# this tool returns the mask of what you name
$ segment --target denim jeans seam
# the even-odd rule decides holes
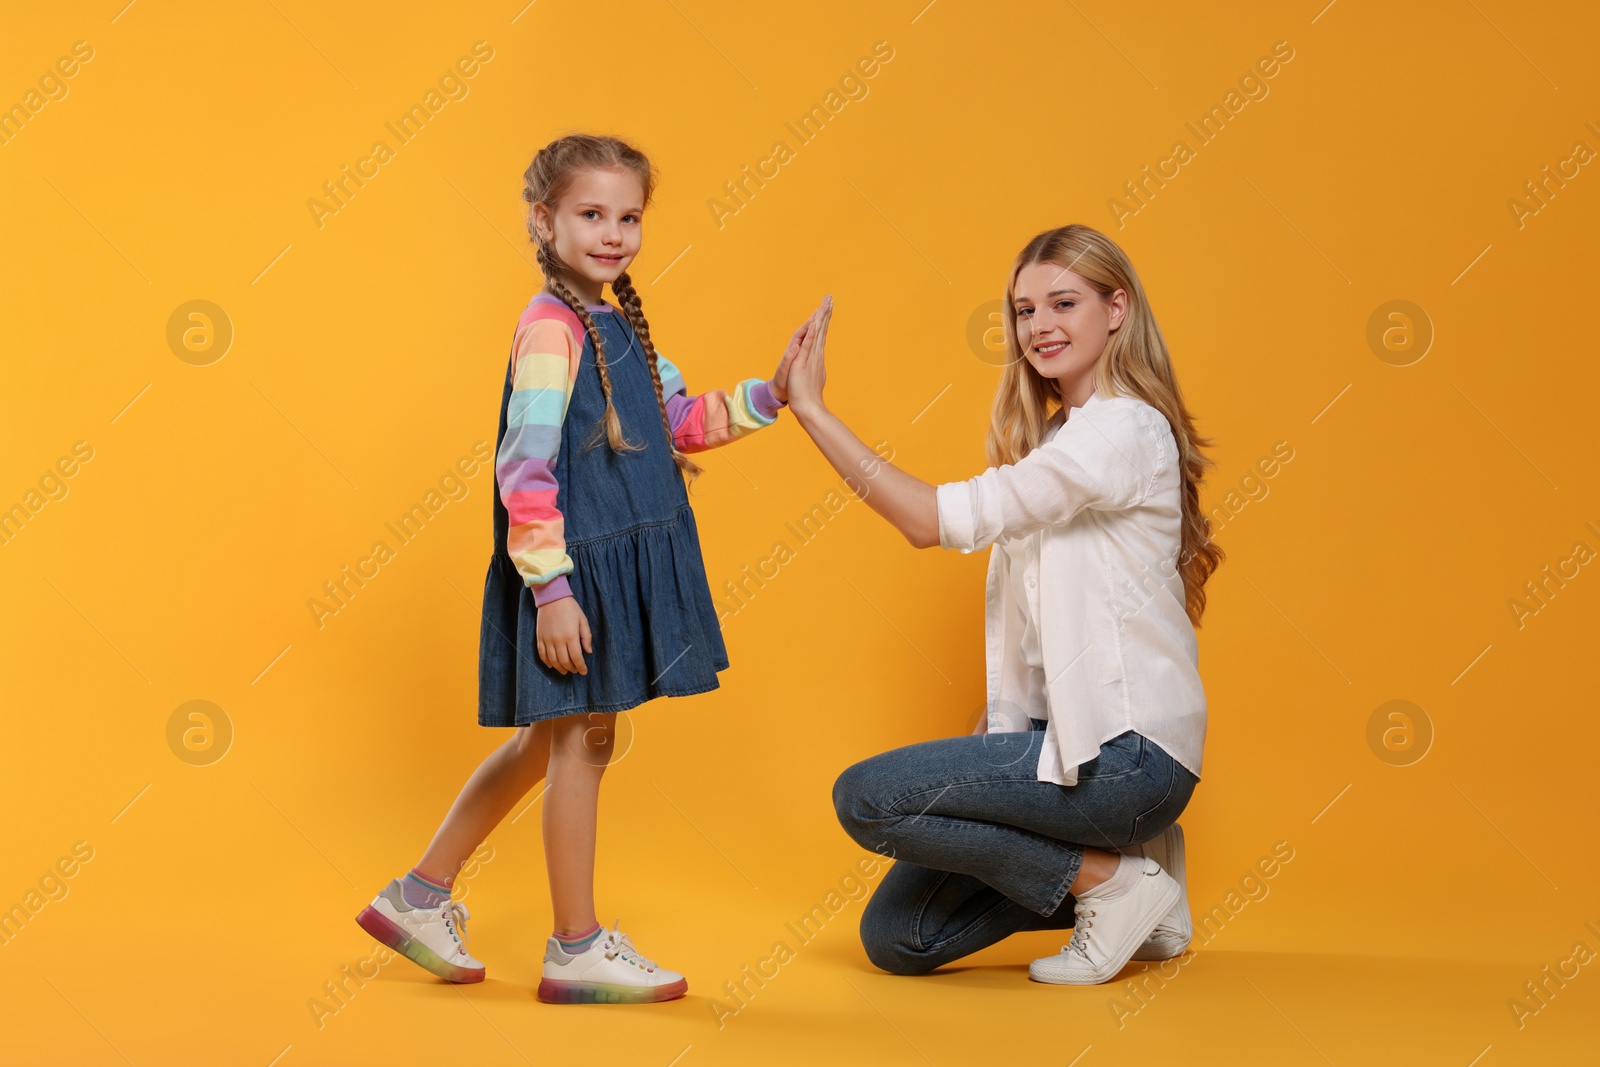
[[[1018,903],[1003,895],[1001,899],[979,917],[949,936],[932,944],[922,947],[919,951],[937,952],[959,939],[967,937],[993,923],[996,913],[1007,904]]]
[[[935,953],[960,939],[968,937],[993,923],[997,912],[1007,904],[1016,904],[1022,907],[1028,907],[1002,893],[1001,899],[981,915],[950,935],[932,942],[925,943],[921,935],[923,917],[934,897],[949,879],[951,872],[940,872],[940,877],[919,900],[910,917],[911,943],[919,953]],[[1058,894],[1053,902],[1052,913],[1059,904],[1062,894]]]
[[[1077,879],[1081,867],[1084,854],[1081,850],[1070,854],[1077,862],[1069,868],[1069,872],[1063,879],[1049,904],[1049,910],[1040,914],[1047,916],[1054,915],[1069,892],[1071,886]]]
[[[934,897],[949,879],[951,872],[941,871],[939,879],[925,892],[911,913],[911,942],[919,952],[931,951],[932,946],[924,945],[921,936],[921,928],[922,918]]]
[[[1051,838],[1043,834],[1036,834],[1067,853],[1069,861],[1076,860],[1076,866],[1069,868],[1070,874],[1054,893],[1050,902],[1050,911],[1038,914],[1053,914],[1077,875],[1077,869],[1082,864],[1082,851],[1071,847],[1071,843]],[[904,801],[932,793],[940,795],[959,785],[993,784],[991,780],[981,778],[968,781],[949,783],[937,790],[925,789],[897,799],[888,805],[888,809],[895,818],[918,818],[927,814],[926,809],[913,815],[901,810],[900,805]],[[988,832],[1000,829],[1012,829],[1020,832],[1035,833],[1021,828],[992,823],[982,820],[939,814],[931,817],[952,820],[946,832],[959,829],[975,832]],[[921,917],[933,895],[944,882],[942,878],[920,901],[913,914],[912,939],[922,952],[937,946],[922,947],[920,934]],[[1019,905],[1034,910],[1031,906],[1017,901]]]
[[[1143,735],[1134,734],[1138,740],[1139,750],[1138,755],[1133,766],[1126,770],[1109,775],[1079,775],[1079,783],[1092,781],[1097,782],[1113,782],[1136,774],[1145,773],[1149,745]]]
[[[1078,780],[1079,784],[1090,782],[1115,782],[1142,773],[1142,769],[1138,767],[1109,775],[1080,775]]]
[[[946,782],[937,788],[930,787],[905,794],[889,802],[888,809],[892,815],[904,817],[907,813],[900,808],[906,802],[931,794],[935,794],[935,800],[947,792],[958,787],[974,785],[1001,785],[1032,781],[1033,777],[1011,779],[1003,778],[978,777],[958,779]],[[926,807],[915,815],[927,814]],[[927,805],[931,807],[932,801]]]
[[[1133,837],[1137,842],[1141,830],[1149,817],[1156,812],[1162,810],[1170,800],[1176,788],[1177,778],[1177,762],[1169,760],[1169,779],[1167,789],[1160,801],[1136,817],[1133,829]]]
[[[955,778],[936,787],[931,786],[904,794],[889,802],[889,810],[896,815],[905,815],[900,806],[906,802],[932,793],[940,795],[954,788],[973,785],[993,785],[1030,784],[1038,781],[1031,767],[1024,773],[1014,777],[1002,776],[984,776]],[[1090,782],[1103,783],[1115,782],[1143,773],[1142,765],[1134,768],[1108,775],[1080,776],[1079,784]],[[1069,786],[1059,786],[1063,789],[1074,788]]]

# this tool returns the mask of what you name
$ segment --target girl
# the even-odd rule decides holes
[[[628,269],[641,247],[641,213],[650,202],[656,177],[645,156],[625,142],[606,136],[570,135],[539,149],[524,176],[529,225],[546,285],[519,318],[501,401],[493,553],[485,581],[480,646],[478,723],[487,727],[522,727],[477,767],[416,867],[383,890],[357,920],[373,936],[449,982],[481,982],[485,966],[466,951],[466,907],[450,898],[453,880],[474,849],[532,786],[547,775],[543,830],[554,917],[537,996],[551,1002],[667,1000],[686,993],[686,979],[637,953],[626,933],[599,925],[594,909],[593,876],[599,784],[612,753],[615,715],[653,698],[712,691],[728,662],[683,481],[701,470],[686,454],[719,446],[772,424],[786,401],[786,377],[802,336],[797,332],[771,381],[745,380],[734,389],[689,396],[676,366],[657,353]],[[618,305],[602,300],[608,282]]]
[[[842,826],[860,845],[898,858],[862,915],[862,939],[871,962],[892,973],[924,973],[1023,930],[1073,928],[1060,954],[1033,961],[1029,977],[1047,983],[1090,984],[1109,980],[1130,958],[1165,959],[1184,951],[1192,931],[1182,887],[1182,835],[1175,824],[1199,778],[1206,712],[1194,631],[1205,605],[1204,582],[1223,557],[1198,506],[1198,488],[1209,461],[1180,394],[1165,345],[1137,276],[1121,249],[1095,229],[1071,225],[1039,234],[1019,253],[1006,288],[1005,337],[1010,358],[994,399],[987,447],[990,469],[966,481],[933,486],[881,461],[822,401],[829,299],[790,370],[790,407],[804,429],[838,472],[875,471],[857,492],[916,547],[991,548],[986,593],[987,717],[971,735],[910,745],[857,763],[837,778],[833,797]]]

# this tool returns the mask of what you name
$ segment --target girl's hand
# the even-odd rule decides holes
[[[812,323],[810,318],[796,330],[783,355],[769,386],[774,398],[780,403],[787,403],[789,397],[788,390],[788,380],[793,361],[799,353],[801,345]]]
[[[814,411],[824,409],[823,392],[826,376],[824,346],[832,309],[831,296],[827,296],[802,329],[804,334],[797,331],[799,349],[789,369],[786,386],[791,408],[800,419]]]
[[[583,657],[584,652],[593,653],[591,631],[586,617],[573,596],[548,602],[537,609],[536,644],[539,657],[545,665],[564,674],[572,673],[587,674],[587,665]]]

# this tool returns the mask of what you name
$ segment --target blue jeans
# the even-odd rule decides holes
[[[883,970],[901,974],[921,974],[1022,931],[1071,928],[1075,916],[1068,890],[1077,877],[1086,847],[1113,850],[1154,838],[1179,818],[1198,780],[1157,745],[1131,730],[1103,744],[1097,757],[1080,766],[1077,786],[1059,786],[1036,778],[1044,722],[1033,719],[1034,731],[945,738],[895,749],[850,766],[836,780],[833,795],[840,824],[861,846],[896,859],[863,912],[860,936],[869,959]]]

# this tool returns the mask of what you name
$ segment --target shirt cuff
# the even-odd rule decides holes
[[[751,396],[752,404],[758,412],[768,419],[775,418],[779,410],[786,406],[786,402],[777,401],[770,388],[771,382],[767,381],[758,384],[751,389]]]
[[[563,574],[542,584],[530,587],[536,606],[542,606],[552,601],[573,595],[571,591],[567,576]]]
[[[941,547],[968,553],[974,550],[975,522],[971,500],[971,489],[968,482],[951,482],[936,486],[936,502],[940,543]]]

